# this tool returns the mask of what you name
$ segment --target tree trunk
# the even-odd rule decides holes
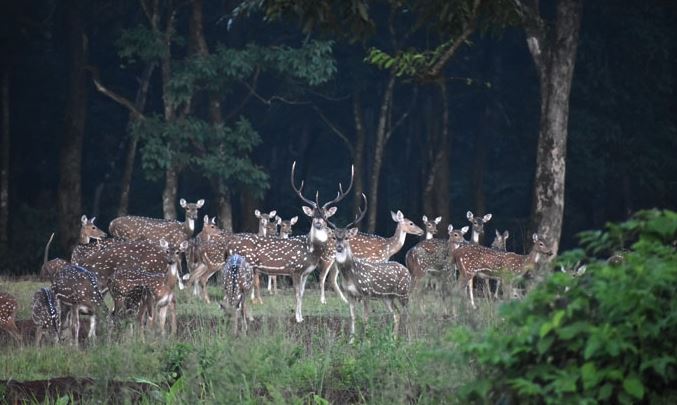
[[[353,213],[356,214],[361,206],[361,196],[364,192],[364,166],[365,144],[366,138],[363,113],[362,108],[361,99],[358,91],[355,91],[353,99],[353,111],[354,115],[356,136],[355,140],[353,162],[355,170],[355,173],[353,189]]]
[[[87,63],[87,39],[84,31],[82,14],[83,2],[72,0],[65,3],[65,15],[67,30],[69,76],[69,90],[65,114],[65,127],[60,149],[58,200],[58,228],[60,245],[64,251],[69,252],[71,247],[75,244],[79,236],[80,217],[82,213],[81,202],[81,172],[82,154],[87,108],[87,92],[85,67]]]
[[[224,190],[217,194],[217,213],[219,220],[220,225],[222,229],[228,232],[233,232],[233,220],[232,205],[230,193]]]
[[[123,174],[121,181],[121,190],[120,199],[118,207],[118,216],[125,216],[128,212],[130,190],[138,142],[138,135],[130,130],[131,135],[127,149]],[[155,67],[155,63],[151,63],[145,67],[141,78],[140,85],[136,95],[135,106],[138,111],[143,112],[146,102],[151,78]],[[129,118],[129,122],[133,123],[138,119],[136,115],[130,112]]]
[[[434,174],[435,181],[434,192],[434,199],[435,203],[433,217],[440,215],[444,218],[440,225],[440,229],[445,229],[451,215],[450,192],[449,188],[450,172],[449,156],[451,143],[449,139],[449,107],[445,81],[439,81],[439,87],[441,102],[441,112],[442,120],[438,150],[440,151],[439,162]]]
[[[553,35],[547,35],[543,24],[527,28],[527,43],[539,75],[541,99],[541,111],[534,191],[534,206],[532,219],[540,236],[553,245],[553,252],[557,254],[562,228],[565,188],[566,151],[568,130],[569,101],[579,35],[582,10],[582,0],[559,0],[557,3],[556,18]]]
[[[368,214],[368,233],[375,233],[378,208],[378,198],[380,175],[389,128],[388,128],[390,112],[392,107],[392,103],[395,81],[396,77],[394,73],[391,73],[384,93],[382,103],[380,108],[378,126],[376,132],[376,140],[374,149],[369,191],[369,204],[370,208]]]
[[[1,146],[2,166],[0,169],[0,250],[4,250],[7,247],[9,239],[9,183],[10,161],[10,99],[9,95],[10,81],[10,75],[9,66],[7,66],[3,73],[2,81],[1,98],[0,102],[2,105],[2,137]]]
[[[170,166],[165,173],[165,185],[162,197],[163,209],[163,214],[165,219],[173,220],[177,219],[176,205],[178,188],[178,173],[176,169]]]
[[[486,166],[487,144],[488,134],[493,123],[493,115],[487,98],[484,111],[482,115],[480,124],[475,136],[475,149],[473,167],[473,184],[474,206],[474,212],[478,215],[484,215],[487,209],[486,204],[486,197],[484,185]]]

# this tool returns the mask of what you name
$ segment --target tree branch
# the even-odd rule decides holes
[[[249,101],[253,95],[253,91],[250,90],[247,94],[236,107],[227,114],[224,121],[228,121],[234,117],[238,112],[242,110]],[[260,69],[257,65],[252,81],[252,84],[250,85],[251,89],[255,89],[257,85],[258,78],[260,73]]]
[[[92,73],[92,79],[96,89],[101,93],[105,95],[124,107],[127,108],[135,119],[144,120],[146,117],[142,112],[138,110],[134,103],[125,97],[120,95],[113,91],[109,89],[100,82],[98,68],[94,66],[88,66],[84,68]]]
[[[253,96],[263,103],[267,105],[271,105],[273,101],[279,101],[287,104],[294,105],[305,105],[312,103],[309,101],[298,101],[285,99],[284,97],[278,96],[272,96],[267,99],[257,93],[255,89],[246,82],[241,80],[240,82],[249,90]]]
[[[395,123],[395,124],[391,126],[386,136],[386,142],[389,140],[392,134],[406,119],[410,114],[413,109],[414,105],[416,104],[416,100],[418,95],[418,86],[414,86],[413,95],[411,98],[410,103],[407,109],[400,117]]]
[[[317,106],[313,104],[313,108],[318,114],[325,124],[344,142],[350,153],[351,157],[354,157],[354,148],[351,142],[339,128],[329,120],[323,112]]]

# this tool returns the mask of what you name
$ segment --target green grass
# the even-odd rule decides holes
[[[305,322],[297,324],[293,321],[294,299],[290,286],[274,297],[264,292],[264,304],[250,306],[255,319],[247,336],[234,337],[217,303],[222,293],[216,285],[209,287],[212,304],[206,304],[191,296],[188,290],[178,292],[179,333],[167,338],[148,336],[143,339],[126,331],[108,343],[104,335],[94,344],[78,349],[65,345],[36,348],[28,342],[21,346],[7,343],[0,348],[0,379],[35,380],[64,376],[89,377],[100,383],[90,399],[94,402],[109,395],[109,381],[144,381],[154,388],[143,397],[143,401],[164,403],[175,397],[180,403],[200,401],[208,403],[244,402],[319,403],[326,399],[332,402],[452,402],[460,385],[473,378],[474,372],[471,366],[462,361],[448,335],[449,328],[460,323],[479,331],[498,322],[495,303],[479,299],[479,309],[470,312],[458,296],[443,302],[438,294],[430,292],[410,303],[406,329],[402,327],[398,339],[392,338],[392,320],[382,303],[372,300],[369,324],[358,323],[358,333],[354,343],[348,343],[349,310],[332,290],[327,293],[328,304],[321,304],[316,283],[307,288],[303,304]],[[42,282],[1,280],[0,288],[13,294],[19,302],[18,319],[29,319],[31,299],[35,290],[48,284]],[[451,316],[451,303],[457,306],[457,316]],[[105,300],[112,307],[109,296]]]

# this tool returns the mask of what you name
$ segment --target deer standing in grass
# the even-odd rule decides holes
[[[165,326],[168,313],[171,319],[171,335],[175,334],[177,329],[176,318],[176,302],[174,291],[180,279],[178,271],[178,263],[181,259],[181,254],[188,248],[188,241],[182,242],[177,249],[164,240],[160,240],[159,247],[164,250],[166,270],[164,274],[148,272],[135,267],[129,267],[116,271],[109,282],[111,294],[115,303],[113,314],[116,320],[120,318],[130,305],[129,299],[138,304],[139,310],[137,317],[140,329],[145,315],[149,318],[152,327],[157,318],[157,327],[163,337],[166,333]]]
[[[333,240],[335,248],[336,266],[342,277],[341,282],[348,301],[351,319],[350,332],[352,341],[355,334],[355,305],[359,300],[364,302],[364,318],[366,323],[368,316],[368,299],[381,299],[393,316],[393,334],[396,335],[399,328],[400,315],[401,309],[406,309],[411,285],[411,277],[409,271],[402,265],[393,261],[372,262],[360,259],[354,256],[351,246],[351,240],[358,235],[358,228],[352,227],[363,218],[367,208],[366,196],[362,194],[364,206],[357,215],[356,219],[344,228],[338,228],[328,220],[326,221],[333,230]]]
[[[60,304],[51,288],[41,288],[33,294],[32,305],[32,313],[31,317],[35,328],[35,342],[36,346],[40,345],[43,335],[48,334],[56,344],[59,341],[61,329],[61,311]]]
[[[190,280],[187,283],[193,287],[193,294],[202,298],[206,303],[210,302],[208,295],[207,286],[208,281],[211,276],[220,270],[226,253],[227,246],[232,234],[227,233],[216,226],[215,217],[210,220],[207,214],[204,219],[204,225],[202,231],[196,236],[195,240],[190,248],[191,254],[195,263],[194,267],[190,274],[184,275],[184,279]],[[206,256],[212,260],[205,261]]]
[[[273,210],[268,213],[261,213],[257,208],[254,212],[255,216],[258,220],[259,225],[258,232],[258,236],[276,238],[277,236],[276,210]],[[251,291],[251,297],[252,301],[257,302],[257,296],[258,298],[258,303],[263,304],[260,293],[260,275],[255,272],[254,277],[254,287]],[[271,276],[268,277],[269,284],[271,280]]]
[[[311,226],[307,235],[290,237],[286,239],[271,238],[248,234],[235,234],[228,247],[229,254],[238,254],[244,257],[252,266],[255,272],[260,272],[270,275],[286,275],[291,277],[295,292],[296,307],[295,312],[295,318],[297,322],[303,322],[302,309],[302,301],[308,276],[316,269],[326,248],[329,235],[325,219],[336,213],[336,207],[329,207],[345,198],[353,184],[354,168],[351,172],[351,178],[349,188],[345,192],[339,182],[338,197],[320,206],[318,195],[315,202],[302,195],[303,181],[297,189],[294,178],[295,166],[295,161],[291,170],[291,179],[292,187],[301,200],[305,202],[310,206],[303,206],[303,211],[311,220]]]
[[[408,218],[405,218],[402,212],[398,210],[396,213],[391,211],[391,217],[397,224],[394,234],[389,238],[359,232],[351,238],[351,249],[352,253],[355,257],[365,261],[379,262],[383,262],[387,261],[401,249],[404,244],[407,234],[411,234],[419,236],[423,235],[424,231]],[[338,271],[333,267],[334,257],[333,245],[329,247],[327,254],[323,258],[322,269],[320,277],[321,302],[326,304],[325,291],[325,283],[328,273],[332,271],[332,285],[344,302],[346,299],[338,287],[337,280]]]
[[[473,293],[473,280],[476,276],[485,279],[498,279],[514,275],[521,275],[530,270],[546,256],[552,255],[552,249],[534,233],[533,238],[534,245],[528,255],[520,255],[510,252],[504,252],[474,244],[463,245],[453,252],[452,257],[459,271],[459,284],[464,289],[468,289],[472,307],[475,308]]]
[[[235,254],[230,256],[222,268],[223,278],[224,297],[220,305],[226,313],[229,307],[232,311],[233,333],[237,334],[239,330],[238,325],[241,318],[244,335],[247,333],[247,322],[252,319],[248,311],[246,301],[246,297],[253,285],[253,269],[243,256]]]
[[[184,241],[192,238],[195,227],[195,222],[198,216],[198,211],[204,204],[204,199],[200,199],[195,203],[187,203],[185,199],[180,199],[180,205],[185,211],[185,222],[173,220],[133,216],[125,216],[114,219],[109,226],[109,231],[112,236],[122,239],[129,240],[146,240],[157,243],[162,239],[166,240],[171,246],[178,246]]]
[[[277,237],[284,239],[288,238],[292,233],[292,228],[298,220],[298,216],[294,216],[289,220],[282,220],[279,216],[275,216],[275,221],[270,223],[269,226],[274,225],[275,227],[279,226],[279,233],[277,233]],[[277,283],[277,276],[268,276],[268,287],[267,289],[270,294],[276,295],[278,290]],[[274,235],[270,232],[272,228],[269,231],[268,235],[270,236]]]
[[[471,239],[471,243],[480,244],[480,240],[484,234],[484,225],[491,220],[493,214],[489,213],[481,217],[474,216],[474,214],[469,210],[466,215],[468,220],[471,224],[472,228]],[[491,289],[490,282],[487,278],[484,281],[484,291],[487,296],[491,297]]]
[[[104,303],[103,296],[99,288],[99,283],[96,274],[80,266],[72,264],[69,264],[54,274],[52,278],[52,290],[57,300],[63,305],[69,308],[73,343],[76,347],[79,342],[80,312],[90,315],[88,338],[92,339],[96,337],[96,320],[99,312],[103,312],[104,315],[108,315],[108,309]]]
[[[0,329],[7,331],[10,335],[17,343],[21,343],[22,339],[21,335],[15,323],[16,319],[17,303],[16,299],[8,293],[0,292]]]

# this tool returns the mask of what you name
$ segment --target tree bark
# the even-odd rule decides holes
[[[355,123],[355,133],[356,133],[353,159],[353,163],[355,168],[355,173],[353,189],[353,213],[356,215],[361,205],[361,196],[364,192],[364,165],[365,145],[366,137],[363,113],[361,99],[358,91],[355,91],[353,99],[353,111]]]
[[[541,111],[534,190],[534,204],[532,220],[540,236],[553,245],[553,252],[557,254],[562,229],[565,189],[566,153],[568,130],[569,101],[579,35],[582,10],[582,0],[558,0],[553,32],[548,32],[538,13],[537,5],[532,5],[531,12],[534,23],[526,25],[527,43],[539,76],[541,99]]]
[[[165,219],[173,220],[177,219],[176,205],[178,188],[178,172],[174,167],[166,168],[165,175],[165,185],[162,197],[163,209],[163,214]]]
[[[82,213],[81,202],[81,174],[82,152],[87,111],[87,92],[85,67],[87,62],[87,40],[84,29],[82,12],[83,5],[81,1],[72,0],[65,3],[65,21],[67,29],[68,58],[69,72],[69,90],[65,114],[65,127],[60,149],[58,200],[58,228],[60,245],[64,251],[69,252],[71,247],[75,244],[79,236],[80,217]]]
[[[6,248],[9,240],[9,183],[10,161],[10,98],[9,94],[10,84],[10,71],[8,65],[3,72],[1,93],[2,115],[2,137],[1,146],[2,166],[0,169],[0,249]]]
[[[441,112],[442,120],[440,134],[439,144],[438,148],[440,152],[439,165],[436,169],[434,174],[435,178],[434,195],[435,206],[434,207],[434,216],[440,215],[444,218],[439,225],[441,229],[445,229],[451,215],[450,193],[449,189],[450,171],[449,156],[451,143],[449,139],[449,109],[446,85],[445,81],[440,81],[438,85],[441,99]]]
[[[493,115],[488,99],[487,101],[475,139],[475,149],[473,167],[473,182],[474,212],[478,215],[484,215],[486,212],[486,197],[484,185],[486,166],[487,144],[488,134],[493,124]]]
[[[381,167],[382,167],[384,151],[389,133],[388,122],[391,111],[394,88],[396,78],[395,74],[391,72],[389,79],[384,92],[382,103],[380,108],[378,125],[376,132],[376,140],[374,149],[369,191],[369,204],[371,208],[368,213],[368,233],[375,233],[378,208],[378,196]]]
[[[231,197],[230,193],[224,190],[217,194],[217,213],[221,228],[227,232],[233,232],[233,217]]]

